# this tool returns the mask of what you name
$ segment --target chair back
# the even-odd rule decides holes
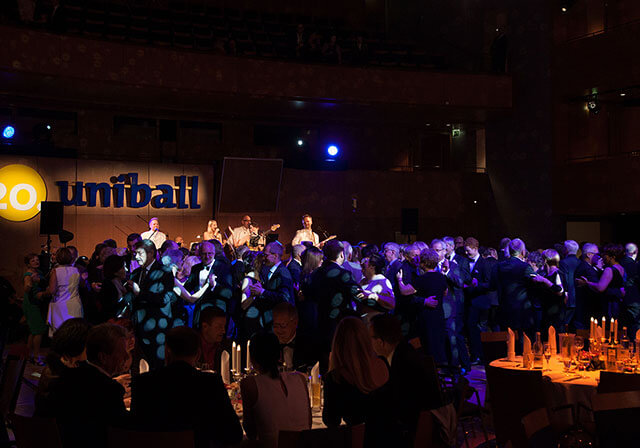
[[[62,444],[56,421],[54,419],[34,417],[28,417],[12,414],[9,418],[14,434],[17,448],[40,448],[44,447],[51,448],[62,448]]]
[[[481,332],[481,342],[483,354],[483,359],[486,366],[492,361],[496,359],[507,358],[507,343],[509,335],[505,330],[504,332]],[[515,338],[518,339],[518,333],[515,331]]]
[[[429,448],[433,446],[434,418],[431,412],[427,410],[420,413],[416,429],[416,432],[414,442],[414,448]]]
[[[497,443],[503,445],[510,440],[514,448],[528,447],[527,439],[522,420],[528,414],[540,408],[545,408],[542,378],[542,371],[514,370],[488,366],[486,373],[488,386],[492,398],[491,407]]]
[[[616,372],[602,371],[600,373],[600,381],[597,388],[598,394],[633,391],[640,391],[640,374],[629,374]]]
[[[194,448],[195,444],[194,439],[194,434],[192,430],[171,432],[151,431],[141,431],[110,427],[108,431],[107,444],[107,448],[138,448],[146,446],[156,448],[172,448],[176,447],[185,448]]]
[[[545,408],[541,408],[530,413],[523,417],[521,421],[531,448],[544,448],[558,445],[557,435],[551,426],[547,409]]]
[[[640,421],[640,391],[631,391],[612,393],[597,393],[592,398],[592,405],[597,435],[602,448],[629,446],[637,446],[639,433],[638,426],[638,421]]]
[[[339,448],[362,448],[364,444],[364,436],[365,428],[363,424],[352,426],[341,426],[330,428],[324,428],[299,431],[280,431],[278,443],[278,448],[322,448],[326,447]]]
[[[6,359],[0,382],[0,417],[5,418],[15,410],[16,405],[23,379],[26,362],[25,357],[9,354]]]

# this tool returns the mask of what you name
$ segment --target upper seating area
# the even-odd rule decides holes
[[[129,42],[133,44],[158,46],[236,56],[291,60],[314,63],[400,67],[411,69],[447,69],[445,58],[412,43],[385,40],[384,33],[366,32],[349,28],[343,19],[225,9],[202,5],[189,5],[182,2],[169,3],[169,8],[129,5],[103,1],[67,0],[58,7],[23,9],[18,3],[3,13],[5,21],[48,29],[52,32],[86,36],[90,38]],[[299,23],[303,25],[302,40],[297,35]],[[304,45],[297,49],[300,39]],[[332,36],[337,36],[333,45]]]

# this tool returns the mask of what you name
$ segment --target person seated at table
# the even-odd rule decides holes
[[[252,364],[259,375],[246,377],[241,381],[240,386],[243,403],[243,424],[247,437],[252,440],[258,440],[260,447],[275,448],[278,444],[279,431],[299,431],[311,429],[311,415],[309,397],[306,380],[303,374],[295,372],[279,373],[278,369],[280,353],[280,345],[276,336],[272,333],[264,333],[260,332],[253,336],[250,341],[250,352]]]
[[[131,366],[131,356],[128,350],[128,334],[125,328],[115,324],[103,323],[90,329],[87,337],[86,348],[87,361],[79,363],[77,368],[66,369],[51,387],[50,398],[52,413],[57,422],[64,448],[107,447],[107,427],[112,426],[127,425],[128,416],[123,399],[126,389],[112,378],[129,370]]]
[[[297,332],[298,322],[298,313],[295,307],[288,303],[284,302],[277,305],[273,310],[273,331],[279,340],[280,348],[280,362],[284,364],[285,370],[293,370],[304,372],[315,364],[319,360],[318,349],[317,345],[310,336],[306,336]]]
[[[221,373],[221,362],[222,352],[226,350],[231,355],[231,341],[225,338],[226,330],[226,315],[223,311],[216,307],[209,307],[202,310],[200,317],[200,327],[199,331],[200,341],[200,355],[198,361],[202,366],[207,365],[208,369],[203,367],[204,371],[210,369]]]
[[[397,411],[391,416],[394,420],[390,423],[395,439],[394,446],[412,446],[419,414],[422,410],[440,408],[443,404],[436,372],[432,369],[428,369],[426,364],[415,349],[407,342],[403,340],[400,321],[396,318],[388,314],[380,314],[373,317],[370,322],[369,329],[373,347],[377,354],[387,360],[389,367],[389,384],[393,408]]]
[[[47,357],[47,364],[41,375],[35,397],[35,415],[42,416],[52,415],[53,410],[51,409],[50,394],[51,389],[55,387],[55,383],[66,370],[72,368],[77,368],[80,362],[86,361],[86,343],[90,325],[84,318],[74,318],[66,320],[54,335],[51,341],[51,345],[49,353]]]
[[[333,427],[340,425],[342,421],[349,425],[366,423],[365,438],[365,446],[371,446],[377,438],[384,439],[383,435],[388,427],[386,421],[390,412],[396,412],[390,408],[389,389],[387,385],[389,378],[389,370],[384,359],[376,356],[366,325],[357,317],[345,317],[337,326],[330,355],[329,370],[324,377],[324,405],[322,419],[326,426]]]
[[[193,429],[197,447],[221,446],[234,445],[242,441],[242,428],[230,401],[220,375],[216,373],[198,371],[194,366],[199,354],[200,340],[198,333],[189,327],[175,327],[168,332],[165,348],[166,367],[133,377],[132,386],[131,412],[136,422],[142,429],[163,431]]]

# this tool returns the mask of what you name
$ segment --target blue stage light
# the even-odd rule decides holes
[[[6,126],[3,130],[2,135],[5,139],[9,139],[13,138],[15,134],[15,130],[13,126]]]
[[[329,156],[333,157],[337,156],[339,152],[339,148],[335,145],[331,145],[327,147],[327,152]]]

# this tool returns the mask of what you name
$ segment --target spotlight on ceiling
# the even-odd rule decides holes
[[[2,132],[2,136],[3,138],[8,140],[13,138],[15,135],[15,129],[13,126],[9,125],[7,126],[5,126]]]
[[[339,148],[335,145],[332,144],[327,147],[327,154],[331,157],[335,158],[339,153]]]
[[[302,139],[298,139],[297,141],[297,145],[298,147],[302,147],[304,145],[304,141]]]

